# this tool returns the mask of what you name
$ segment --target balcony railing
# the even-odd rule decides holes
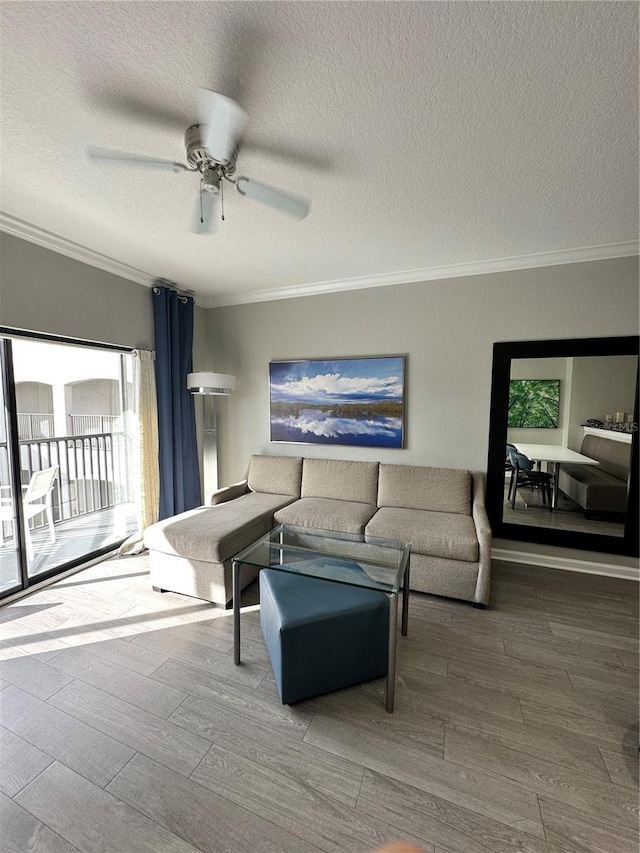
[[[81,435],[101,433],[110,433],[118,431],[120,424],[120,416],[116,415],[97,415],[69,414],[69,418],[71,422],[71,431],[72,435]]]
[[[69,414],[70,431],[73,436],[82,436],[91,434],[119,432],[121,422],[119,415],[101,415]],[[18,433],[21,440],[49,438],[53,437],[55,433],[54,418],[53,413],[18,413]]]
[[[131,491],[127,470],[127,451],[128,443],[123,433],[101,433],[37,439],[19,440],[20,463],[22,486],[28,484],[34,472],[56,465],[60,468],[52,496],[54,523],[74,518],[131,501]],[[8,461],[6,444],[0,444],[0,485],[9,483]],[[37,518],[34,527],[43,526],[46,522]]]
[[[54,415],[50,413],[18,413],[18,433],[20,439],[33,439],[48,438],[54,436]]]

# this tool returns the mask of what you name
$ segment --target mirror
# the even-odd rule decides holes
[[[487,492],[487,507],[494,537],[634,556],[638,556],[638,337],[508,342],[494,344]]]

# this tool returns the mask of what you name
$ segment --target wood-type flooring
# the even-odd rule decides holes
[[[638,853],[638,583],[528,566],[493,564],[491,607],[484,612],[462,602],[411,593],[409,638],[400,638],[395,714],[387,714],[381,704],[383,679],[290,706],[281,706],[260,632],[255,583],[243,597],[243,665],[233,666],[231,613],[193,599],[151,591],[146,556],[112,558],[0,609],[0,850],[4,853],[195,853],[358,853],[404,838],[433,853]]]

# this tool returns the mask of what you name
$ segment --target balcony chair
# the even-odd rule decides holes
[[[534,469],[534,462],[524,455],[514,450],[509,450],[509,457],[512,468],[508,497],[511,502],[512,509],[515,509],[516,494],[519,487],[527,487],[540,490],[543,502],[551,512],[553,508],[552,503],[552,488],[553,474]]]
[[[30,562],[35,559],[33,544],[28,522],[39,515],[45,513],[50,533],[50,540],[53,544],[56,540],[52,509],[52,496],[53,488],[58,471],[58,465],[33,473],[22,499],[25,528],[27,555]],[[3,521],[14,521],[13,503],[3,498],[0,504],[0,546],[3,540],[2,527]]]

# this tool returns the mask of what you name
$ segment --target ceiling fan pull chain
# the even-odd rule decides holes
[[[204,225],[203,208],[203,183],[201,180],[200,187],[200,223]]]
[[[225,220],[224,209],[224,183],[222,180],[220,183],[221,206],[221,220],[223,221]]]

